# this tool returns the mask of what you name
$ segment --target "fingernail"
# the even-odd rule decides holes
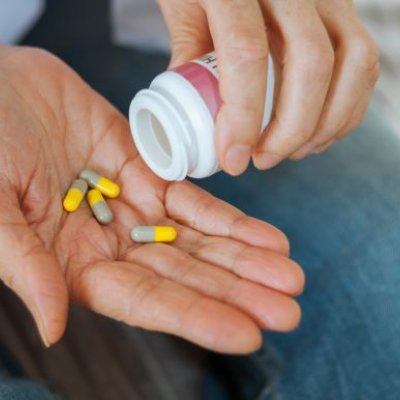
[[[238,175],[246,170],[250,159],[251,151],[251,146],[244,144],[236,144],[229,148],[226,154],[225,159],[225,163],[227,172],[233,175]]]
[[[266,152],[258,154],[254,158],[254,164],[256,168],[261,169],[269,169],[275,166],[280,163],[283,159],[283,157],[273,154]]]
[[[40,330],[40,332],[39,332],[43,343],[46,348],[49,348],[51,345],[47,339],[44,333]]]
[[[43,336],[42,339],[43,343],[46,348],[50,348],[51,346],[51,344],[47,342],[45,338]]]
[[[37,324],[40,336],[45,347],[48,348],[51,346],[51,345],[47,338],[45,333],[44,324],[42,320],[40,319]]]
[[[315,145],[311,143],[308,143],[304,145],[291,156],[290,158],[294,160],[300,160],[304,158],[313,153],[315,146]]]

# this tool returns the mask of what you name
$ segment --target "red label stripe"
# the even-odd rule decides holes
[[[208,108],[213,118],[215,118],[221,105],[221,98],[219,93],[218,80],[208,69],[195,62],[190,62],[171,70],[186,78],[185,79],[194,87],[201,97]]]

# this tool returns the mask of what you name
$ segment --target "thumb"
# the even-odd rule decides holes
[[[45,248],[41,240],[28,225],[19,207],[16,195],[14,199],[0,198],[0,279],[19,296],[32,314],[44,343],[47,347],[59,340],[64,332],[67,318],[68,296],[66,285],[61,268],[54,256]]]
[[[206,53],[212,50],[212,41],[208,26],[206,15],[203,9],[199,6],[191,3],[187,4],[181,1],[160,0],[159,5],[168,29],[171,43],[171,58],[169,68],[174,68]]]

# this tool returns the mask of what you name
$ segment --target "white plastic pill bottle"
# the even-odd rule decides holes
[[[155,174],[168,181],[182,180],[188,176],[194,178],[202,178],[210,176],[220,170],[216,152],[214,136],[214,122],[221,103],[218,86],[218,78],[217,61],[214,51],[176,68],[163,72],[154,79],[148,89],[139,91],[130,104],[129,116],[131,131],[137,148],[144,161]],[[273,99],[274,84],[273,67],[270,59],[268,71],[267,91],[265,104],[262,131],[266,127],[270,119]]]

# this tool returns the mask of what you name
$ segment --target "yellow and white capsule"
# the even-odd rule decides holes
[[[131,237],[133,241],[141,243],[158,242],[171,242],[175,240],[177,236],[177,232],[175,228],[171,226],[137,226],[132,229],[131,233]]]
[[[63,201],[63,206],[65,210],[69,212],[73,212],[77,210],[83,199],[88,189],[88,185],[86,181],[82,179],[76,179],[70,187]]]
[[[100,191],[96,189],[93,189],[88,192],[87,197],[88,202],[97,221],[102,224],[108,224],[113,220],[113,215],[105,200]]]
[[[98,189],[104,196],[111,198],[117,198],[120,193],[120,187],[114,182],[102,176],[91,170],[83,170],[80,174],[80,178],[85,180],[89,185],[92,188]]]

